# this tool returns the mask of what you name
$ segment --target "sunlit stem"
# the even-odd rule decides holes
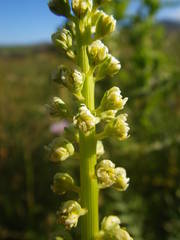
[[[95,177],[96,154],[96,146],[95,127],[90,135],[86,136],[80,132],[80,180],[81,184],[80,189],[80,193],[81,203],[82,207],[87,209],[88,213],[82,217],[81,224],[81,240],[93,240],[97,234],[99,229],[98,210],[98,188],[97,181]],[[77,60],[78,64],[83,72],[85,77],[85,80],[83,90],[83,95],[85,99],[85,103],[88,108],[92,111],[94,110],[94,94],[95,86],[93,76],[89,68],[89,63],[87,53],[87,46],[84,39],[82,41],[82,37],[78,27],[77,28],[78,41]]]

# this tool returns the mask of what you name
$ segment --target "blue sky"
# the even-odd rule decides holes
[[[26,44],[30,44],[42,42],[49,42],[51,35],[62,22],[63,18],[56,16],[49,11],[47,4],[48,0],[0,0],[0,45]],[[180,6],[175,8],[169,9],[168,8],[161,11],[158,15],[158,19],[169,19],[176,20],[180,21]]]

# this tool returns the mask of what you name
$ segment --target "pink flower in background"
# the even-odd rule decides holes
[[[64,120],[61,121],[53,123],[50,127],[50,132],[54,134],[59,135],[63,134],[64,130],[64,128],[69,126],[69,125],[68,121]]]

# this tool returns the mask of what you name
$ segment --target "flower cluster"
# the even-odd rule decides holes
[[[124,168],[119,167],[115,168],[115,164],[112,161],[108,160],[103,160],[99,162],[96,167],[96,173],[100,188],[106,188],[111,186],[115,188],[116,190],[121,191],[125,191],[129,185],[129,178],[126,177],[126,172]]]
[[[81,131],[86,135],[88,135],[98,122],[99,121],[98,118],[95,117],[86,106],[87,105],[83,104],[79,107],[79,111],[77,115],[73,118],[73,122],[75,126],[77,126],[80,130]]]
[[[57,117],[63,119],[68,119],[69,126],[65,130],[64,136],[55,138],[47,147],[51,162],[59,164],[69,158],[74,157],[80,158],[81,163],[87,161],[93,164],[91,170],[87,170],[86,175],[82,175],[82,169],[80,169],[81,181],[87,182],[90,181],[96,186],[96,190],[111,187],[119,191],[125,191],[129,184],[129,178],[127,178],[125,169],[121,167],[116,167],[112,161],[108,160],[101,160],[104,153],[103,139],[111,137],[121,141],[129,138],[129,129],[126,113],[120,113],[123,109],[128,99],[123,97],[119,88],[115,86],[106,91],[97,108],[94,107],[94,87],[96,82],[101,80],[106,77],[111,77],[118,73],[121,68],[120,61],[110,54],[108,48],[102,41],[104,37],[114,32],[116,27],[116,21],[113,16],[107,14],[98,8],[103,4],[111,1],[109,0],[50,0],[49,5],[50,10],[56,15],[65,17],[69,20],[64,28],[58,31],[52,35],[52,40],[55,46],[62,49],[70,60],[70,64],[58,66],[52,75],[52,80],[68,89],[75,99],[74,104],[76,112],[72,111],[62,99],[55,96],[47,107],[51,116]],[[57,222],[64,225],[68,229],[77,226],[79,217],[87,214],[85,224],[90,223],[88,212],[82,194],[88,191],[88,202],[93,201],[94,197],[89,196],[90,192],[89,189],[82,189],[82,186],[78,187],[75,183],[74,179],[67,173],[59,172],[55,174],[51,188],[53,192],[59,195],[64,195],[71,191],[79,194],[76,200],[72,199],[64,202],[57,212]],[[111,240],[133,240],[126,230],[120,227],[120,220],[115,216],[104,217],[101,225],[101,229],[96,239]],[[91,227],[86,226],[86,229],[83,234]],[[90,205],[93,206],[98,203],[94,203]],[[88,238],[82,236],[83,240]],[[82,176],[87,179],[82,179]],[[81,154],[78,154],[79,150]]]

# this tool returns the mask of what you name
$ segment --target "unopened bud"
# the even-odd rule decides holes
[[[116,25],[116,20],[112,17],[114,16],[110,16],[106,14],[102,11],[101,10],[101,14],[97,22],[96,27],[96,36],[97,38],[102,37],[103,37],[108,34],[112,33],[115,29]]]
[[[108,54],[108,48],[99,40],[95,41],[88,47],[88,50],[90,61],[92,65],[96,65],[102,63],[106,58]]]
[[[55,14],[59,16],[63,16],[68,17],[70,16],[70,10],[69,1],[67,0],[50,0],[48,4],[49,7],[51,11]]]
[[[100,185],[100,188],[105,188],[109,187],[113,185],[115,181],[115,164],[109,160],[103,160],[99,162],[96,167],[96,173],[99,185]]]
[[[49,105],[47,105],[47,109],[48,109],[50,115],[57,117],[61,117],[63,118],[68,116],[69,115],[68,110],[66,105],[63,101],[63,100],[58,97],[54,97]]]
[[[113,76],[118,73],[121,68],[121,64],[120,64],[119,60],[118,60],[114,57],[112,55],[108,54],[109,62],[108,66],[106,71],[109,76]]]
[[[73,11],[78,18],[83,18],[86,14],[87,12],[92,10],[92,0],[72,0],[72,7]]]
[[[98,122],[99,121],[90,111],[86,106],[85,104],[81,104],[80,108],[79,109],[79,113],[73,118],[73,122],[75,126],[76,126],[86,135],[88,135]]]
[[[129,184],[129,181],[130,179],[126,177],[126,170],[124,168],[118,167],[116,168],[115,169],[115,173],[116,179],[114,184],[113,187],[114,188],[119,191],[124,191],[128,188]]]
[[[73,85],[73,89],[75,93],[77,93],[81,91],[83,86],[83,78],[82,73],[77,70],[74,70],[72,73]]]
[[[104,147],[102,141],[97,141],[96,152],[97,158],[100,158],[104,153]]]
[[[70,200],[66,202],[65,202],[59,210],[58,212],[57,210],[57,221],[59,224],[63,224],[67,229],[70,229],[77,226],[78,221],[79,217],[86,214],[87,212],[87,210],[82,208],[81,207],[79,203],[75,201],[71,200]]]
[[[58,237],[55,238],[55,240],[65,240],[63,238],[58,236]]]
[[[74,186],[74,181],[72,177],[68,174],[66,173],[56,173],[53,179],[53,185],[51,187],[52,191],[57,194],[62,195],[69,191],[72,191],[75,185]]]
[[[74,149],[73,144],[66,140],[62,140],[61,138],[55,138],[51,144],[47,147],[47,149],[50,153],[50,160],[53,162],[58,163],[65,160],[74,154]]]
[[[112,216],[104,217],[101,224],[101,229],[104,231],[110,231],[115,228],[118,229],[120,228],[119,224],[121,223],[119,218],[116,216],[110,215]]]
[[[72,94],[79,99],[82,99],[81,89],[82,91],[84,81],[83,74],[79,71],[75,69],[73,70],[71,70],[64,66],[59,66],[57,70],[56,70],[52,76],[52,79],[56,82],[63,85],[68,88],[68,90],[72,92]]]
[[[62,29],[64,30],[56,32],[52,36],[52,40],[56,47],[59,47],[65,50],[67,55],[71,58],[75,58],[73,57],[75,56],[73,51],[72,50],[72,36],[70,31],[64,28]]]
[[[96,110],[101,112],[109,110],[122,110],[124,106],[128,99],[129,98],[124,98],[123,100],[120,89],[117,87],[112,87],[110,90],[106,91],[101,101],[99,108]]]
[[[133,239],[126,230],[121,228],[119,231],[119,238],[117,239],[124,240],[133,240]]]
[[[101,230],[98,238],[96,239],[99,240],[133,240],[127,231],[121,228],[120,225],[120,219],[116,216],[107,216],[109,217],[104,217],[104,218],[101,224]]]
[[[130,128],[129,127],[127,121],[126,123],[127,119],[127,114],[120,114],[120,115],[115,118],[115,119],[110,122],[105,126],[104,133],[106,136],[117,137],[119,140],[123,140],[128,138],[128,133]]]

